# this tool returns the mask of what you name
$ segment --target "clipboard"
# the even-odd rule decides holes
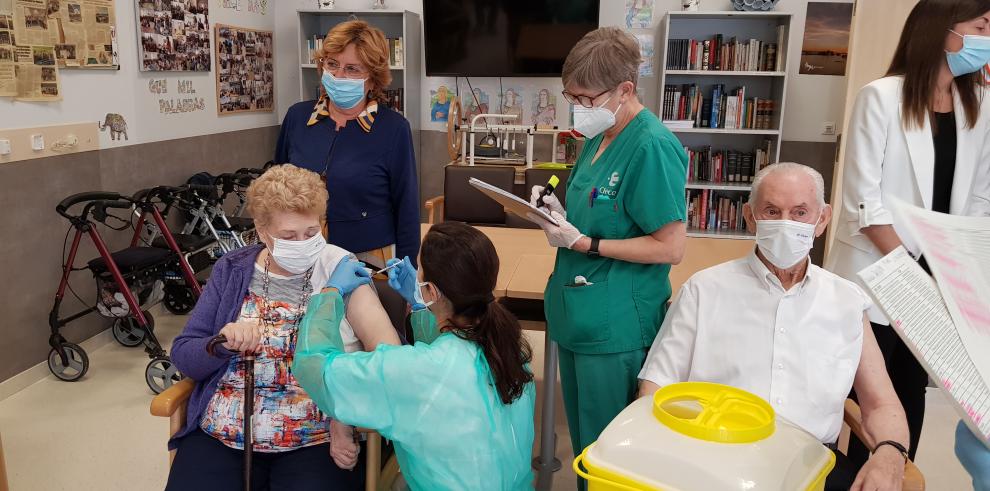
[[[547,213],[515,195],[502,189],[475,178],[470,178],[468,183],[490,198],[502,205],[505,210],[539,225],[539,222],[532,219],[526,215],[535,215],[541,219],[556,226],[559,226],[558,222]]]

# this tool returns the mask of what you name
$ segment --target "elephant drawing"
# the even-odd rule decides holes
[[[113,113],[108,113],[105,118],[105,122],[98,124],[100,131],[103,131],[109,128],[110,134],[112,140],[118,140],[122,134],[124,140],[128,140],[126,121],[122,115]]]

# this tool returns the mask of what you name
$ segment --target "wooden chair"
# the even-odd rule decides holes
[[[190,379],[185,378],[154,397],[151,404],[151,414],[160,417],[168,417],[170,421],[169,436],[173,435],[185,425],[187,411],[187,403],[196,384]],[[377,432],[359,428],[358,431],[366,435],[367,439],[365,454],[366,464],[366,478],[365,491],[373,491],[388,490],[399,473],[398,465],[394,455],[382,469],[382,438]],[[169,458],[170,465],[175,455],[175,450],[171,450]],[[0,483],[0,491],[5,490]]]
[[[444,186],[444,194],[430,199],[425,202],[429,225],[446,221],[454,221],[477,224],[504,226],[506,221],[506,213],[501,205],[485,196],[479,191],[467,183],[471,177],[476,178],[512,193],[515,177],[515,169],[511,167],[482,165],[470,166],[452,164],[445,167]]]
[[[855,401],[848,399],[845,402],[844,415],[844,422],[850,428],[852,435],[864,443],[867,448],[873,448],[876,442],[864,429],[862,423],[862,416],[860,408]],[[902,491],[924,491],[925,487],[925,480],[920,470],[912,461],[908,461],[905,466],[904,478]]]

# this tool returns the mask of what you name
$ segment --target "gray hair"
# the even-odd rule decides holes
[[[639,42],[629,33],[617,27],[603,27],[588,33],[576,43],[568,55],[563,65],[561,78],[565,88],[572,85],[591,90],[599,91],[612,90],[622,82],[631,81],[634,85],[638,85],[639,68],[641,58]]]
[[[810,176],[815,185],[815,197],[820,208],[824,208],[826,204],[824,196],[824,180],[822,175],[816,170],[808,166],[802,164],[791,162],[783,162],[772,164],[765,167],[756,174],[752,183],[752,187],[749,198],[749,203],[751,207],[756,205],[759,189],[764,179],[772,174],[780,172],[800,172]]]

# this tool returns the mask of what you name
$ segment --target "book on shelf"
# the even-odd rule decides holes
[[[314,35],[311,39],[307,39],[307,47],[309,55],[309,64],[318,64],[324,41],[324,36],[318,35]]]
[[[733,183],[744,184],[751,183],[756,173],[764,167],[770,164],[773,142],[769,137],[757,148],[750,152],[742,152],[734,150],[715,150],[710,146],[693,148],[685,147],[685,151],[688,156],[688,164],[687,179],[689,183],[709,183],[716,184]]]
[[[385,89],[384,94],[386,99],[380,102],[396,111],[401,113],[404,109],[404,92],[403,88],[398,88],[394,89]]]
[[[687,222],[690,229],[705,231],[732,233],[746,233],[746,225],[742,215],[743,204],[748,200],[746,193],[735,191],[720,191],[704,189],[703,190],[687,189],[685,195],[687,210]]]
[[[387,42],[389,50],[389,65],[392,67],[400,67],[404,66],[404,59],[403,42],[402,38],[388,38]]]
[[[782,67],[779,46],[782,39],[779,28],[777,43],[751,39],[743,41],[733,37],[726,41],[721,33],[707,39],[700,40],[690,39],[670,39],[668,43],[667,69],[676,70],[776,72]]]
[[[694,128],[749,129],[772,129],[773,121],[774,101],[755,97],[747,98],[745,85],[727,92],[724,84],[713,85],[710,99],[703,97],[702,92],[696,84],[683,84],[681,85],[665,85],[662,106],[662,120],[671,122],[675,121],[680,123],[669,127],[681,129],[686,128],[681,122],[691,120]]]

